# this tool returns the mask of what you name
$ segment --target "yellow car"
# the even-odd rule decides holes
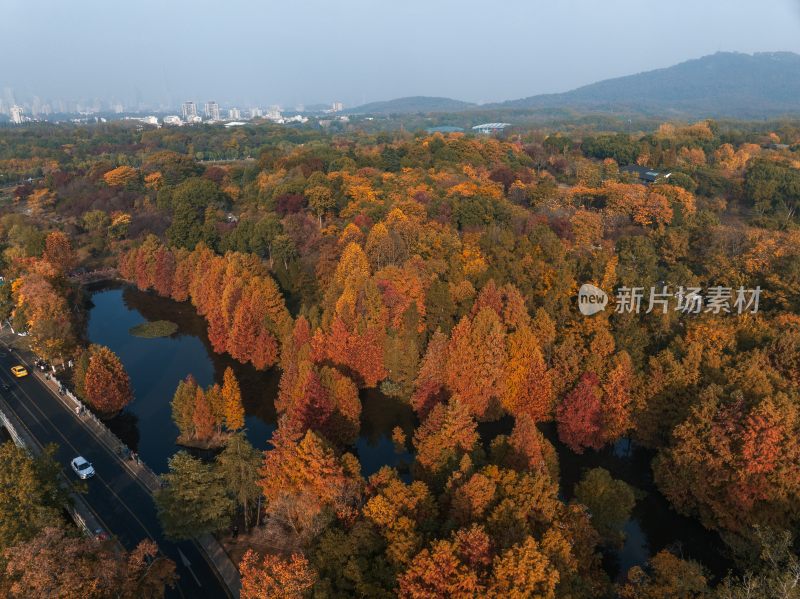
[[[24,377],[28,375],[28,371],[24,366],[20,365],[16,365],[11,367],[11,371],[14,376],[18,378]]]

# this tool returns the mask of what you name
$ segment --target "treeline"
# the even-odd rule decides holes
[[[122,276],[134,282],[141,290],[152,289],[162,296],[181,301],[190,300],[197,310],[208,321],[208,337],[215,351],[219,353],[226,352],[241,362],[251,362],[258,370],[273,366],[278,360],[281,339],[291,329],[292,321],[280,292],[262,261],[256,257],[234,252],[219,256],[207,248],[199,245],[195,250],[172,249],[161,244],[156,237],[150,236],[142,245],[125,253],[119,260],[119,271]]]
[[[248,131],[162,130],[135,137],[144,145],[59,162],[59,168],[15,195],[34,215],[3,217],[4,261],[15,288],[0,297],[21,320],[38,322],[31,335],[54,354],[73,343],[62,312],[70,304],[64,278],[47,273],[59,261],[55,249],[42,261],[50,226],[40,215],[62,217],[85,264],[119,259],[120,272],[140,288],[193,304],[206,319],[213,348],[260,368],[281,365],[278,399],[279,424],[266,455],[252,449],[229,424],[220,403],[221,389],[183,382],[177,399],[182,434],[225,441],[226,468],[181,454],[173,460],[160,506],[165,527],[177,538],[226,527],[238,511],[252,524],[265,514],[265,523],[243,541],[270,554],[249,553],[242,563],[245,596],[366,596],[718,597],[781,596],[797,577],[791,542],[800,522],[800,399],[800,239],[796,226],[797,125],[743,127],[707,121],[630,135],[595,134],[575,126],[568,132],[525,131],[505,139],[400,133],[353,135],[263,146],[250,162],[208,166],[189,153],[192,138],[212,135],[244,149],[259,138]],[[624,437],[654,451],[654,481],[675,509],[720,532],[742,576],[715,581],[699,563],[663,550],[614,586],[600,566],[602,553],[620,544],[625,523],[640,496],[624,483],[598,470],[588,471],[565,502],[555,449],[539,428],[552,422],[563,445],[576,453],[604,451]],[[412,406],[420,422],[409,438],[396,430],[394,443],[415,456],[407,479],[388,467],[366,479],[349,448],[360,431],[359,388],[375,388]],[[762,288],[758,313],[648,309],[648,294],[664,288]],[[586,318],[575,309],[575,291],[587,281],[609,292],[607,310]],[[620,168],[633,163],[674,174],[647,187]],[[618,312],[615,288],[643,288],[641,311]],[[482,424],[503,418],[509,433],[482,439]]]
[[[163,597],[166,586],[172,586],[176,580],[175,564],[161,553],[155,543],[147,538],[130,551],[123,550],[117,540],[89,537],[64,520],[64,509],[70,500],[68,491],[61,483],[61,465],[55,460],[56,446],[46,447],[41,455],[33,458],[26,450],[9,441],[0,445],[0,595],[14,599],[27,599],[33,597],[117,597],[121,599],[131,599]]]
[[[179,383],[172,401],[172,417],[180,432],[178,442],[185,445],[198,445],[203,446],[222,445],[230,434],[242,429],[245,423],[245,416],[239,384],[231,368],[227,367],[224,373],[222,385],[214,384],[205,389],[199,386],[191,375]]]

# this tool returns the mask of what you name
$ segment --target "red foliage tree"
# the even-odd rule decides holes
[[[586,448],[599,449],[605,443],[602,426],[602,414],[600,384],[598,377],[593,372],[587,372],[582,375],[574,389],[566,396],[557,410],[556,415],[559,439],[575,452],[581,454]]]

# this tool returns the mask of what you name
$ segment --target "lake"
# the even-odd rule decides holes
[[[225,368],[231,366],[240,382],[246,415],[246,435],[255,448],[265,449],[276,424],[275,402],[280,374],[276,368],[265,372],[213,352],[206,336],[206,323],[188,302],[181,303],[125,285],[100,288],[92,293],[88,324],[88,337],[91,342],[108,346],[119,356],[131,378],[136,400],[110,423],[111,428],[157,472],[166,472],[169,457],[182,448],[175,443],[178,431],[171,418],[170,402],[180,380],[191,374],[203,387],[221,381]],[[604,551],[604,567],[613,578],[620,578],[630,567],[645,563],[651,555],[665,548],[673,549],[685,557],[697,559],[716,576],[723,576],[732,565],[721,552],[724,545],[717,534],[705,529],[696,520],[678,515],[655,487],[650,466],[654,453],[623,441],[612,447],[577,455],[560,443],[553,424],[545,424],[541,429],[556,448],[559,456],[562,500],[570,500],[576,483],[587,469],[601,467],[643,492],[645,496],[638,501],[625,527],[626,539],[623,547]],[[409,405],[387,397],[375,390],[361,391],[362,413],[360,436],[352,450],[361,462],[363,475],[368,476],[384,465],[397,467],[405,480],[410,480],[409,465],[414,458],[410,453],[396,454],[391,438],[391,430],[399,424],[410,440],[417,422]],[[147,339],[131,336],[128,330],[143,321],[168,320],[178,324],[178,332],[167,338]],[[498,422],[481,424],[478,429],[486,446],[496,434],[511,432],[511,418],[505,418]]]
[[[232,367],[240,384],[246,416],[246,435],[255,448],[266,449],[277,420],[274,404],[278,391],[280,370],[259,371],[251,366],[241,364],[229,356],[214,353],[206,336],[206,323],[188,302],[178,302],[124,285],[94,291],[91,295],[87,335],[91,342],[109,347],[120,357],[131,379],[135,400],[118,416],[107,424],[157,473],[166,472],[168,459],[183,447],[175,444],[179,432],[172,420],[170,403],[178,383],[190,374],[204,387],[216,382],[221,384],[225,368]],[[391,430],[399,424],[410,436],[416,423],[414,414],[408,405],[374,392],[362,392],[362,412],[361,435],[352,450],[359,457],[365,477],[375,472],[383,465],[402,466],[411,462],[411,454],[396,454],[391,438]],[[169,337],[146,339],[130,335],[129,329],[143,321],[168,320],[178,324],[178,331]]]

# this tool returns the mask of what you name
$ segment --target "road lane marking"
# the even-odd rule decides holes
[[[44,382],[38,379],[34,372],[30,376],[47,392],[56,400],[56,404],[75,419],[80,427],[91,435],[115,463],[119,463],[123,472],[144,490],[150,498],[154,500],[153,491],[148,487],[133,473],[127,467],[119,458],[100,438],[90,427],[85,425],[84,421],[73,412],[67,408],[53,390]],[[12,394],[33,418],[35,422],[39,422],[35,415],[28,409],[27,404],[14,394],[14,388],[18,389],[27,397],[53,429],[57,431],[72,449],[77,452],[76,448],[61,434],[60,429],[47,417],[29,394],[18,384],[12,387]],[[227,585],[213,563],[210,558],[195,539],[189,539],[208,566],[210,571],[220,584],[224,592],[228,594]],[[155,542],[152,534],[149,530],[133,513],[126,503],[122,501],[114,490],[101,480],[102,484],[111,492],[139,524],[148,536]],[[28,362],[13,349],[9,349],[11,357],[17,359],[30,368]],[[182,598],[186,596],[180,586],[175,585]],[[195,574],[190,568],[189,570],[193,577],[198,580]],[[180,552],[177,544],[173,543],[176,549]],[[11,380],[12,384],[20,382]],[[105,526],[110,531],[111,527]],[[94,510],[90,504],[90,509]],[[102,522],[102,518],[97,518]],[[197,581],[199,586],[203,586]]]
[[[69,488],[70,492],[82,497],[86,506],[91,512],[94,517],[100,524],[105,531],[110,532],[111,530],[107,523],[97,512],[83,495],[72,487]],[[25,423],[24,420],[19,417],[14,409],[6,402],[6,407],[12,412],[19,423],[26,431],[29,436],[36,441],[36,437],[30,429]],[[64,468],[62,466],[61,471],[64,481],[71,485]],[[92,531],[93,535],[96,531]]]
[[[95,476],[101,483],[119,502],[125,509],[141,527],[142,529],[151,540],[155,541],[155,536],[149,529],[136,515],[131,509],[105,480],[96,472]],[[61,431],[41,409],[34,400],[21,386],[17,385],[16,389],[20,391],[30,402],[36,410],[40,413],[42,417],[64,441],[78,456],[82,454],[64,435]],[[20,403],[35,421],[40,421],[37,417],[30,409],[27,403],[17,396],[14,389],[12,387],[12,394]],[[112,457],[112,461],[116,461],[116,457],[102,444],[99,445]],[[124,473],[125,471],[124,466],[122,466]]]
[[[128,466],[116,453],[112,451],[98,434],[93,430],[91,426],[87,426],[84,420],[79,417],[74,411],[65,406],[60,397],[46,383],[37,378],[34,370],[23,357],[16,352],[11,350],[15,357],[34,371],[31,376],[53,397],[56,399],[56,403],[75,419],[76,419],[80,427],[87,431],[106,451],[114,460],[119,462],[123,470],[127,472],[131,475],[131,479],[143,489],[148,495],[153,496],[155,492],[142,482],[136,474]]]

